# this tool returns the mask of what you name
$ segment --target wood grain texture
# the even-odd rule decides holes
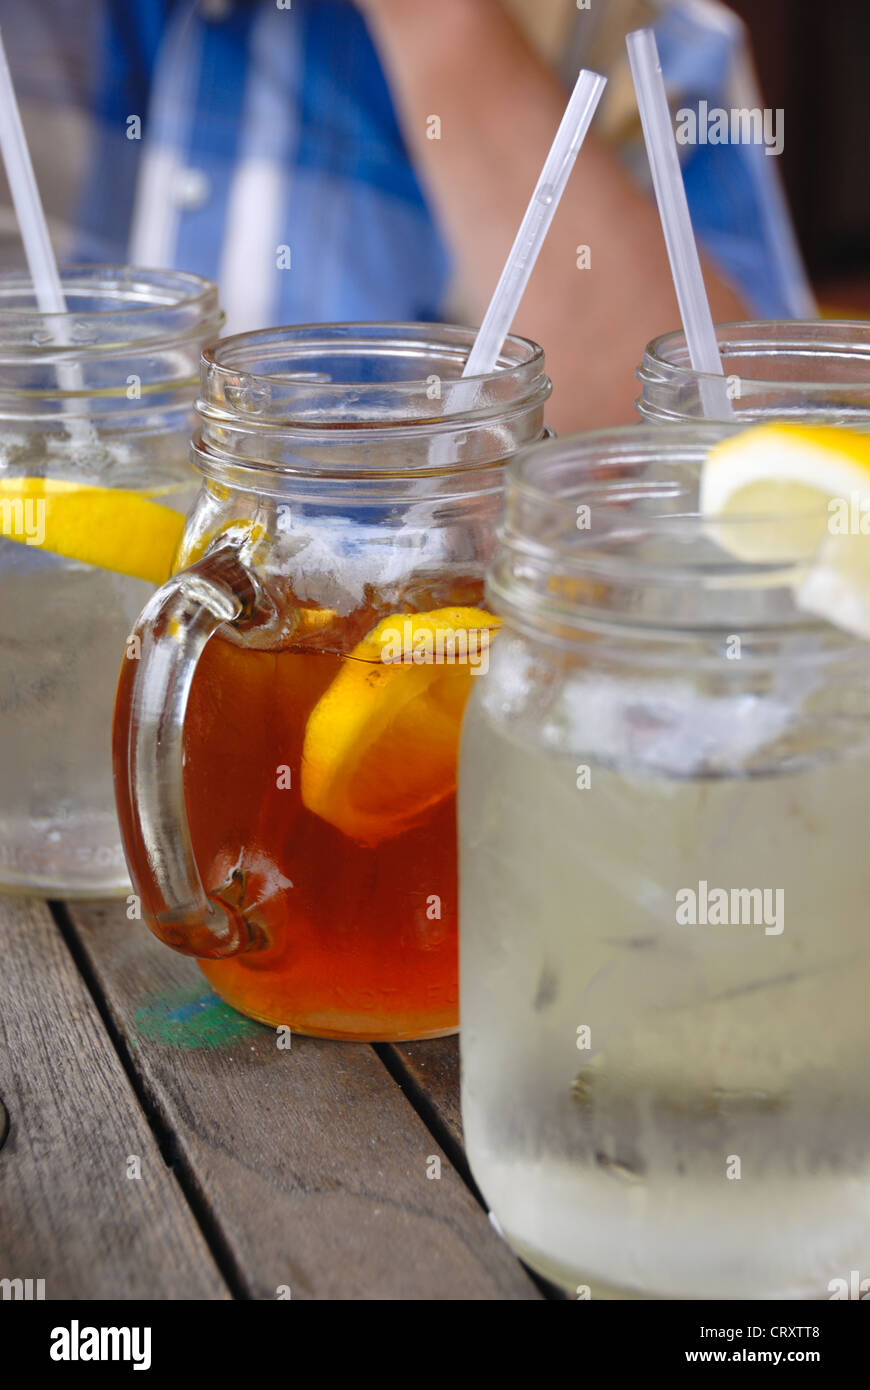
[[[301,1299],[531,1299],[541,1297],[370,1046],[293,1037],[291,1050],[278,1050],[276,1031],[241,1018],[216,1000],[194,962],[177,956],[151,937],[141,923],[127,921],[121,905],[75,903],[68,909],[83,949],[155,1109],[173,1134],[187,1184],[208,1211],[245,1290],[254,1298],[273,1299],[282,1285]],[[440,1159],[440,1178],[429,1178],[433,1158]]]
[[[0,1278],[44,1278],[46,1299],[91,1299],[226,1298],[228,1290],[179,1187],[163,1157],[87,989],[46,906],[40,902],[0,897],[0,1094],[9,1113],[9,1134],[0,1152]],[[130,1155],[141,1160],[141,1179],[127,1177]]]
[[[390,1045],[390,1050],[407,1079],[403,1084],[408,1093],[429,1107],[457,1146],[462,1147],[463,1139],[460,1105],[460,1066],[458,1037],[454,1036],[435,1040]]]

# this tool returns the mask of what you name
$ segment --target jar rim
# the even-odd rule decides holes
[[[32,279],[28,272],[20,269],[0,270],[0,350],[14,348],[16,352],[48,353],[111,349],[203,334],[203,325],[212,319],[217,332],[221,317],[217,285],[212,280],[186,271],[115,264],[66,264],[59,268],[61,286],[68,301],[80,297],[97,301],[98,307],[76,308],[68,302],[67,313],[43,312],[34,304],[6,306],[3,298],[35,298]],[[78,335],[69,331],[71,319],[86,330]]]
[[[520,403],[526,396],[540,391],[545,375],[545,353],[537,343],[519,335],[507,334],[494,371],[466,378],[460,375],[477,330],[452,324],[394,321],[357,323],[298,324],[230,335],[205,347],[202,357],[202,397],[197,407],[203,419],[231,419],[240,426],[285,426],[292,430],[358,429],[413,423],[437,425],[464,416],[472,417]],[[458,370],[455,376],[441,377],[431,373],[364,380],[351,377],[334,380],[326,372],[257,369],[257,363],[291,362],[328,353],[331,357],[422,360],[427,347],[441,352],[446,363]],[[420,411],[427,399],[433,405]],[[426,396],[436,386],[439,394]]]
[[[714,325],[717,341],[723,355],[739,356],[741,348],[745,353],[764,349],[782,353],[806,353],[817,356],[821,347],[839,355],[851,352],[856,362],[867,368],[866,384],[870,389],[870,321],[839,319],[769,319],[725,322]],[[637,376],[644,383],[651,371],[668,377],[678,384],[710,380],[721,382],[721,376],[696,370],[690,363],[673,360],[677,351],[688,354],[686,338],[682,328],[658,335],[646,345]],[[855,388],[855,380],[798,378],[792,379],[745,376],[755,390],[805,392],[814,387],[830,391],[849,391]]]
[[[698,492],[702,462],[710,446],[742,431],[740,424],[695,423],[672,426],[637,424],[563,437],[519,452],[508,464],[504,519],[487,582],[491,604],[522,626],[555,632],[602,631],[689,638],[725,631],[804,634],[825,629],[835,643],[857,643],[860,639],[832,630],[826,621],[796,607],[793,588],[806,571],[807,558],[745,559],[737,541],[753,526],[793,527],[794,513],[762,517],[751,515],[713,522],[699,510]],[[823,500],[811,517],[828,519]]]

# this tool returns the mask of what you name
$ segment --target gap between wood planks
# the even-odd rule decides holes
[[[422,1069],[413,1055],[417,1045],[413,1043],[373,1044],[374,1050],[411,1105],[438,1143],[480,1207],[489,1219],[489,1209],[472,1175],[462,1142],[461,1123],[458,1113],[442,1113],[438,1100],[426,1090],[421,1073]],[[557,1301],[567,1301],[567,1296],[556,1286],[551,1284],[520,1260],[523,1269],[545,1299]],[[456,1043],[455,1037],[438,1040],[439,1045],[449,1046]],[[443,1089],[444,1075],[438,1078]],[[443,1093],[440,1104],[444,1104]]]
[[[54,920],[97,1010],[163,1156],[172,1167],[188,1205],[234,1298],[241,1299],[256,1297],[243,1263],[239,1262],[213,1210],[209,1192],[204,1191],[198,1171],[189,1164],[189,1155],[179,1148],[172,1127],[160,1110],[158,1097],[151,1092],[147,1078],[136,1067],[127,1038],[87,947],[66,904],[58,902],[50,904]],[[457,1097],[458,1075],[455,1040],[446,1038],[442,1043],[372,1045],[372,1051],[427,1131],[431,1134],[473,1200],[486,1213],[486,1207],[474,1183],[463,1149]],[[563,1296],[525,1269],[526,1279],[546,1298]]]
[[[64,902],[49,901],[48,906],[59,932],[77,967],[154,1137],[165,1163],[170,1167],[217,1266],[234,1299],[249,1300],[251,1295],[248,1285],[224,1237],[220,1227],[203,1198],[197,1181],[184,1162],[179,1161],[175,1136],[162,1119],[130,1057],[125,1041],[118,1028]]]

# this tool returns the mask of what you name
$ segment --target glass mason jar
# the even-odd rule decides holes
[[[111,764],[111,715],[119,651],[136,615],[156,585],[145,578],[153,517],[165,533],[165,508],[184,511],[192,496],[188,448],[198,365],[203,343],[218,332],[221,321],[216,286],[194,275],[111,266],[65,267],[61,273],[68,314],[38,313],[28,277],[15,271],[0,274],[0,760],[0,890],[69,897],[107,895],[130,891],[114,806]]]
[[[767,321],[717,325],[716,331],[726,377],[731,423],[749,424],[774,418],[794,422],[838,425],[870,430],[870,323],[826,320],[792,321]],[[714,389],[720,378],[708,377],[692,369],[683,332],[671,332],[656,339],[647,347],[637,374],[643,389],[636,406],[644,421],[660,423],[683,423],[705,420],[705,405],[719,416]]]
[[[681,1298],[828,1298],[829,1281],[866,1267],[870,1242],[870,942],[865,924],[870,882],[865,830],[870,778],[870,646],[797,610],[788,566],[741,563],[698,516],[698,480],[706,449],[724,433],[715,425],[592,432],[522,452],[509,470],[503,542],[489,570],[485,601],[503,620],[488,674],[474,686],[463,728],[459,783],[461,1044],[464,1130],[472,1173],[510,1242],[533,1267],[568,1290]]]
[[[195,957],[220,997],[252,1017],[313,1035],[378,1040],[441,1035],[457,1023],[455,780],[460,715],[476,673],[487,664],[490,616],[482,610],[483,576],[501,503],[504,460],[541,436],[550,386],[539,346],[509,337],[497,370],[478,379],[458,380],[474,335],[463,329],[427,324],[358,324],[293,327],[229,337],[204,353],[195,458],[204,480],[180,549],[178,574],[147,605],[136,628],[142,658],[123,661],[116,711],[115,760],[119,811],[130,870],[149,927],[168,944]]]

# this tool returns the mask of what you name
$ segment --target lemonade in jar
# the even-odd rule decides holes
[[[866,928],[870,866],[864,845],[870,746],[870,534],[842,534],[832,522],[843,498],[855,494],[870,507],[870,437],[849,431],[773,425],[747,431],[682,424],[568,437],[522,453],[510,467],[503,541],[488,573],[486,603],[503,620],[487,677],[475,686],[463,728],[459,789],[462,1103],[471,1171],[508,1240],[532,1266],[574,1296],[694,1298],[824,1298],[866,1260],[870,1237],[870,1080],[864,1060],[870,1037],[870,948]]]

